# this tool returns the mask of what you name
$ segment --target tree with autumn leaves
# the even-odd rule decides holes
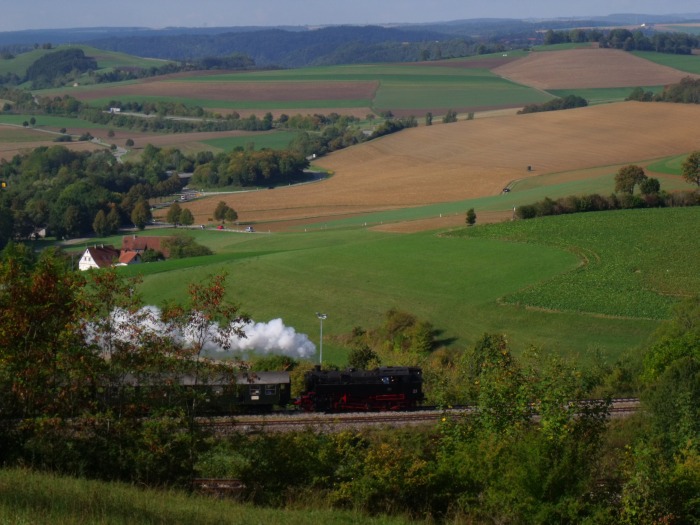
[[[216,342],[225,347],[231,335],[242,335],[242,324],[248,319],[225,299],[225,274],[189,286],[190,298],[186,305],[167,305],[159,317],[154,308],[144,308],[136,289],[139,280],[123,278],[113,269],[82,273],[71,271],[70,258],[55,250],[44,251],[35,262],[30,250],[9,246],[0,261],[0,416],[11,422],[0,427],[0,462],[17,461],[36,467],[83,473],[89,476],[159,484],[184,482],[191,477],[204,436],[194,417],[197,399],[187,392],[173,389],[170,405],[149,405],[151,398],[135,395],[134,386],[140,382],[154,384],[176,374],[194,375],[202,383],[213,375],[227,370],[213,365],[203,356],[208,343]],[[143,418],[145,412],[154,417]]]

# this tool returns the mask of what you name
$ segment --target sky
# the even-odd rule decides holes
[[[493,18],[543,18],[600,16],[615,13],[671,14],[700,12],[700,3],[696,0],[588,0],[584,1],[564,0],[502,0],[494,1],[472,0],[66,0],[0,0],[0,31],[32,29],[118,26],[160,28],[177,26],[184,27],[208,27],[302,25],[417,23],[488,17]]]

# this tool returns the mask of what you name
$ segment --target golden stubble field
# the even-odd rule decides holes
[[[621,50],[596,48],[584,48],[571,50],[534,52],[523,58],[493,69],[494,73],[519,83],[540,89],[575,89],[650,86],[676,83],[685,77],[699,77],[672,68],[654,63]]]
[[[700,120],[700,106],[662,103],[625,102],[563,111],[498,117],[409,129],[394,135],[340,151],[319,160],[315,163],[335,174],[327,180],[311,184],[242,193],[220,195],[189,204],[197,221],[205,224],[218,200],[223,200],[238,211],[240,221],[266,222],[265,228],[276,230],[362,213],[460,200],[497,194],[510,182],[527,177],[604,166],[613,166],[680,154],[698,149],[697,131]],[[532,172],[527,171],[528,164],[534,168]]]

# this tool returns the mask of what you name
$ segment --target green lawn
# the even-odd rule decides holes
[[[456,235],[442,236],[431,233],[404,235],[381,233],[358,228],[284,234],[245,234],[192,230],[199,241],[214,248],[215,256],[145,265],[126,269],[144,274],[142,292],[147,303],[184,299],[187,281],[200,281],[210,274],[228,272],[229,296],[258,322],[279,318],[317,343],[319,326],[314,312],[323,311],[329,315],[324,325],[324,357],[331,362],[344,364],[346,350],[334,339],[358,326],[369,328],[380,325],[383,313],[392,308],[404,309],[434,324],[451,346],[461,349],[471,344],[484,332],[505,332],[518,352],[533,343],[564,355],[584,358],[596,347],[616,357],[643,344],[681,294],[700,292],[700,269],[694,254],[700,253],[700,242],[692,235],[700,215],[700,208],[591,213],[477,227]]]

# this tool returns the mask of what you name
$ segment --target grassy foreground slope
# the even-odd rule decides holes
[[[700,241],[692,234],[700,216],[700,208],[640,210],[575,215],[478,227],[446,236],[428,232],[400,235],[361,229],[335,230],[288,234],[240,234],[210,231],[192,231],[199,241],[213,247],[217,256],[129,268],[128,272],[144,272],[143,290],[145,301],[155,305],[166,299],[183,299],[186,283],[226,270],[229,275],[229,295],[258,322],[278,318],[317,342],[318,326],[315,311],[323,311],[329,316],[324,325],[324,357],[342,365],[346,351],[333,339],[357,326],[369,328],[381,325],[383,313],[392,307],[408,311],[434,324],[447,344],[463,350],[485,332],[506,333],[517,351],[532,343],[565,355],[585,357],[595,347],[615,356],[643,344],[680,295],[700,292],[700,267],[694,255],[700,252]]]
[[[301,511],[258,508],[203,496],[191,496],[182,492],[168,491],[144,490],[124,484],[82,480],[48,474],[42,474],[24,470],[0,470],[0,524],[50,524],[57,525],[80,524],[127,525],[150,524],[193,524],[200,525],[278,523],[289,525],[305,525],[309,523],[322,523],[332,525],[363,523],[372,525],[409,523],[401,518],[370,517],[347,511],[305,510]]]

